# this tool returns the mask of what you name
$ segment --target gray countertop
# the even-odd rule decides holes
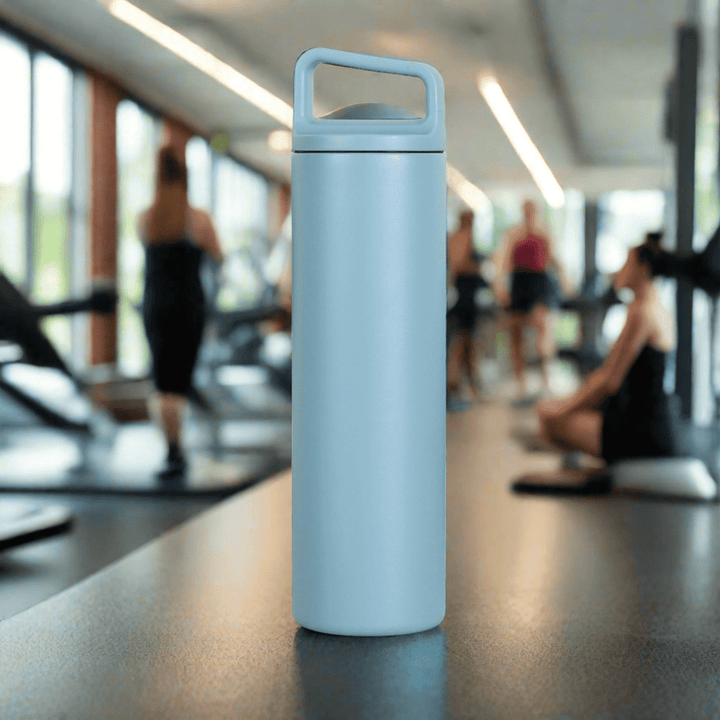
[[[714,718],[720,716],[720,506],[615,497],[565,499],[515,496],[507,489],[512,476],[558,462],[548,457],[529,457],[507,440],[514,420],[510,409],[492,404],[449,419],[447,502],[447,614],[439,628],[418,635],[383,638],[334,637],[300,629],[291,615],[291,476],[284,473],[217,505],[59,595],[0,624],[0,717],[4,719],[201,718],[521,718]]]

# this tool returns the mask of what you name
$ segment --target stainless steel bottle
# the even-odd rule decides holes
[[[300,55],[295,68],[292,172],[293,282],[292,456],[293,526],[293,615],[307,629],[338,635],[379,636],[413,633],[436,627],[445,616],[446,544],[445,462],[446,170],[443,82],[437,70],[428,64],[317,48]],[[319,118],[313,112],[313,75],[321,63],[421,78],[426,89],[426,114],[422,119],[398,108],[372,104],[352,105]]]

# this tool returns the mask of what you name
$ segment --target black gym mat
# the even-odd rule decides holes
[[[521,477],[510,486],[515,493],[542,495],[601,495],[610,493],[612,489],[611,475],[604,470],[584,469],[563,469],[553,472],[528,474]]]
[[[219,423],[213,427],[197,424],[187,429],[188,470],[184,477],[163,480],[157,476],[164,463],[165,445],[159,433],[149,422],[120,426],[110,437],[89,439],[66,432],[42,428],[4,428],[0,440],[0,492],[166,496],[225,497],[290,467],[290,424],[286,421],[233,421]]]

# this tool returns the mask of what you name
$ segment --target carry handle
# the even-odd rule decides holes
[[[425,63],[323,48],[314,48],[302,53],[295,66],[294,89],[294,122],[296,127],[303,126],[308,129],[313,127],[319,130],[318,124],[337,123],[347,127],[347,123],[358,123],[353,120],[322,120],[314,116],[314,73],[319,64],[324,64],[369,71],[416,77],[423,81],[426,93],[426,117],[415,120],[403,120],[398,122],[416,125],[415,132],[432,131],[437,125],[443,88],[442,78],[435,68]],[[382,122],[372,121],[362,121],[369,129],[374,126],[383,127]]]

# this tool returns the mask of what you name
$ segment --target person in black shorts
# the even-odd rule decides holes
[[[551,311],[559,305],[558,288],[550,272],[554,271],[564,290],[570,291],[563,268],[555,252],[552,237],[536,223],[537,209],[533,202],[527,200],[523,206],[524,221],[508,231],[497,257],[495,293],[499,303],[508,311],[510,342],[510,352],[519,392],[518,403],[523,404],[527,402],[527,392],[525,378],[524,333],[527,326],[534,326],[537,332],[535,351],[540,360],[545,393],[549,393],[549,363],[556,353],[553,316]]]
[[[149,402],[150,412],[162,429],[168,444],[167,464],[161,475],[173,476],[185,471],[186,461],[181,445],[182,414],[192,385],[192,377],[205,325],[205,301],[200,276],[201,259],[206,252],[219,264],[223,258],[209,214],[189,206],[187,198],[187,168],[177,149],[167,144],[159,153],[156,196],[153,205],[138,218],[138,232],[146,250],[146,261],[143,306],[143,320],[152,358],[152,376],[156,390]]]
[[[536,409],[544,438],[564,450],[578,450],[611,463],[620,459],[644,457],[672,457],[677,451],[667,398],[663,387],[667,354],[674,348],[673,318],[660,302],[654,278],[664,272],[660,263],[658,233],[648,234],[643,245],[630,250],[626,263],[613,280],[616,289],[629,288],[634,292],[634,300],[629,304],[625,326],[603,366],[591,375],[582,387],[570,397],[538,403]]]
[[[459,390],[463,374],[467,380],[474,399],[479,396],[479,382],[477,376],[477,358],[475,332],[478,315],[478,310],[475,300],[476,293],[487,285],[479,273],[481,257],[473,248],[472,231],[474,216],[473,211],[466,211],[460,215],[460,228],[448,241],[450,280],[456,291],[456,301],[448,313],[449,346],[448,351],[448,399],[451,404]]]

